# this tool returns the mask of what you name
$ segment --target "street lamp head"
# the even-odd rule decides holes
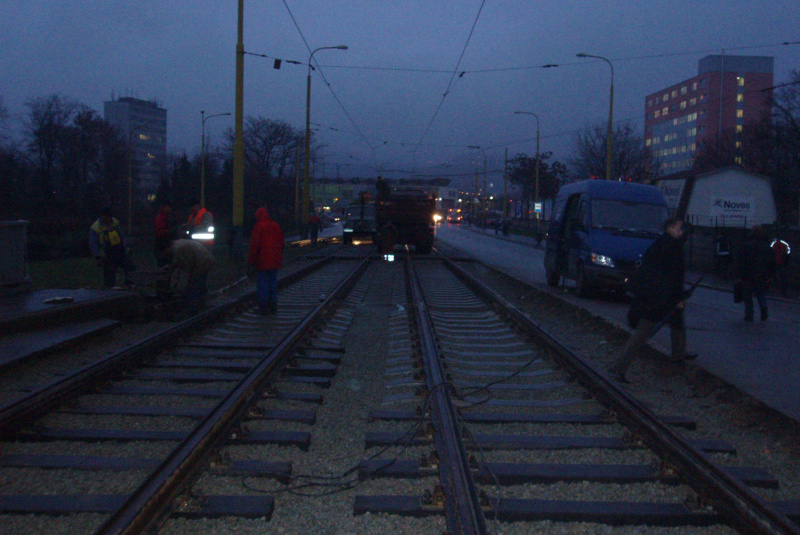
[[[347,50],[348,48],[348,46],[346,45],[340,45],[335,47],[336,49]]]
[[[588,54],[584,53],[577,53],[576,56],[581,58],[590,57]]]

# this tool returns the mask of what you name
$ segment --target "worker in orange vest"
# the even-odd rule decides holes
[[[192,211],[187,224],[187,233],[189,238],[199,241],[210,248],[214,245],[214,227],[213,214],[202,206],[198,201],[191,208]]]

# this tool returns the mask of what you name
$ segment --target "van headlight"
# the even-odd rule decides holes
[[[608,256],[593,253],[591,256],[592,263],[598,265],[604,266],[605,267],[614,268],[615,266],[612,258]]]

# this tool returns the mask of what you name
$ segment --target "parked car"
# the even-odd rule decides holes
[[[662,234],[664,222],[669,216],[666,200],[656,187],[643,184],[592,179],[564,186],[557,193],[552,217],[546,238],[544,263],[548,285],[557,286],[562,277],[575,280],[578,296],[588,296],[593,289],[624,290],[625,282],[635,269],[637,262],[652,242]]]

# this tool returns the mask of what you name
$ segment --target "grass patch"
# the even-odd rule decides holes
[[[29,262],[28,271],[34,290],[54,289],[102,288],[103,280],[103,269],[96,265],[94,258],[90,257],[72,257],[45,261]],[[208,283],[209,289],[224,287],[234,282],[246,273],[246,264],[244,260],[240,263],[229,261],[228,246],[215,246],[212,252],[217,262],[209,274]],[[136,270],[153,271],[157,269],[156,261],[151,248],[140,243],[131,246],[131,258],[136,266]],[[123,279],[121,271],[117,271],[117,283],[122,285]]]

